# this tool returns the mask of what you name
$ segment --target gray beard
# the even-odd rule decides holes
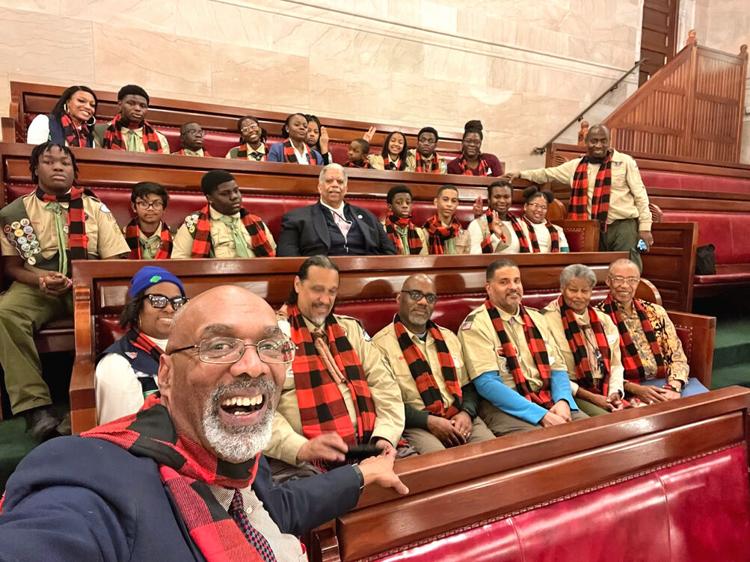
[[[207,400],[204,409],[202,420],[203,430],[206,440],[219,458],[234,464],[243,463],[251,459],[263,450],[270,441],[272,433],[272,424],[275,410],[277,385],[266,379],[256,379],[242,378],[233,383],[217,388]],[[226,427],[221,421],[219,414],[220,402],[227,396],[235,393],[240,390],[250,389],[259,389],[264,395],[267,401],[266,410],[262,418],[257,424],[233,428]]]

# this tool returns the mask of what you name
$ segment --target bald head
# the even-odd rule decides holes
[[[590,127],[586,135],[585,141],[589,158],[595,161],[600,161],[605,158],[610,148],[610,133],[607,127],[601,124],[596,124]]]

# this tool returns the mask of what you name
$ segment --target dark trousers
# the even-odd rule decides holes
[[[600,232],[599,250],[608,252],[621,251],[628,251],[630,254],[630,258],[642,271],[642,262],[640,254],[636,248],[637,243],[639,239],[638,223],[638,219],[624,219],[622,220],[617,220],[607,226],[607,230]]]

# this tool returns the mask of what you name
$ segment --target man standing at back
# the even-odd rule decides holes
[[[603,125],[594,125],[589,129],[585,138],[587,154],[555,167],[523,171],[507,176],[520,177],[541,184],[552,181],[570,185],[572,192],[566,219],[579,220],[599,220],[601,229],[600,251],[629,251],[631,259],[641,268],[641,258],[637,248],[638,240],[642,239],[649,247],[654,243],[651,232],[652,220],[648,196],[635,160],[627,155],[610,148],[610,131]]]
[[[278,256],[349,255],[374,255],[395,254],[396,250],[379,221],[370,211],[347,203],[344,199],[347,192],[347,177],[345,169],[340,164],[327,164],[320,172],[318,184],[320,200],[313,205],[296,209],[285,214],[282,221],[278,252]]]

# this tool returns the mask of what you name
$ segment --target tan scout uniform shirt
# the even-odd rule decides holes
[[[139,152],[146,152],[146,149],[143,143],[143,127],[136,129],[130,129],[126,127],[122,127],[121,130],[123,141],[126,151]],[[156,134],[163,153],[166,154],[170,154],[170,147],[166,138],[162,133],[155,129]]]
[[[393,322],[391,322],[373,337],[373,342],[382,352],[384,358],[394,373],[400,389],[404,404],[419,410],[424,410],[425,406],[409,367],[398,342]],[[428,362],[445,406],[450,407],[454,401],[454,397],[448,390],[442,375],[438,354],[434,338],[429,332],[424,342],[416,335],[407,329],[408,336],[417,346]],[[458,338],[448,329],[439,327],[453,360],[459,384],[462,387],[469,383]]]
[[[372,436],[384,438],[395,446],[403,433],[405,422],[404,406],[398,386],[379,349],[370,342],[359,322],[352,317],[335,315],[336,320],[340,324],[361,361],[375,407],[376,417]],[[309,440],[302,433],[302,426],[296,394],[294,378],[290,367],[285,380],[279,404],[274,418],[271,442],[265,451],[266,455],[293,465],[297,465],[297,455],[300,448]],[[338,387],[344,399],[353,424],[356,429],[356,410],[348,386],[342,382]],[[291,330],[288,321],[280,319],[278,325],[284,333],[290,336]],[[314,325],[305,319],[308,329],[315,329]]]
[[[428,237],[425,230],[420,227],[416,227],[416,231],[422,243],[422,249],[418,255],[428,255],[429,253]],[[406,229],[402,229],[398,227],[395,227],[396,231],[400,236],[402,241],[403,251],[401,255],[410,255],[408,238]],[[385,222],[381,220],[381,223],[385,229]]]
[[[472,380],[489,371],[499,371],[502,380],[506,385],[515,390],[516,386],[513,376],[508,368],[506,358],[498,353],[502,349],[487,309],[483,305],[473,310],[467,317],[459,329],[458,336],[462,346],[468,374]],[[498,308],[508,336],[516,351],[524,375],[535,393],[542,385],[542,380],[530,351],[523,332],[523,324],[519,314],[512,315]],[[535,310],[527,307],[526,310],[539,330],[546,346],[552,370],[561,370],[565,368],[556,343],[542,314]]]
[[[495,253],[520,253],[520,242],[510,221],[502,221],[503,229],[507,242],[505,243],[493,233],[490,233],[490,231],[486,216],[481,216],[471,221],[468,228],[468,232],[470,237],[470,254],[482,254],[482,243],[487,234],[490,234],[491,243],[494,249]],[[519,219],[524,236],[528,237],[528,230],[525,221]]]
[[[85,216],[85,228],[88,241],[87,252],[92,258],[106,259],[122,254],[128,254],[130,250],[113,215],[104,204],[84,194],[82,197]],[[58,251],[58,247],[54,213],[45,209],[48,203],[39,199],[33,192],[23,197],[23,202],[30,224],[35,239],[29,242],[31,252],[30,257],[41,255],[45,259],[51,259]],[[4,231],[0,238],[0,247],[3,256],[19,255],[14,244],[9,241],[7,235]],[[63,210],[63,223],[67,225],[69,203],[61,203]],[[68,243],[66,239],[66,248]]]
[[[628,155],[615,151],[612,155],[611,176],[611,189],[607,224],[624,219],[638,219],[639,225],[638,229],[642,231],[651,231],[652,217],[649,207],[649,199],[637,165],[634,159]],[[535,183],[545,183],[553,180],[565,184],[572,185],[573,177],[581,158],[575,158],[556,167],[522,171],[520,176]],[[600,164],[588,164],[588,210],[590,214],[596,175],[600,168]]]
[[[214,258],[221,259],[231,259],[237,257],[232,229],[220,220],[223,215],[209,205],[210,233]],[[194,230],[198,214],[191,214],[180,227],[174,238],[172,255],[172,259],[187,259],[191,258],[193,242],[193,234],[190,229]],[[238,213],[232,216],[239,224],[240,229],[247,243],[250,258],[255,256],[251,248],[251,238],[241,221],[240,214]],[[276,243],[268,227],[264,222],[266,236],[274,250],[276,247]],[[189,217],[197,217],[192,222]]]
[[[574,357],[566,337],[558,302],[554,300],[545,307],[542,311],[561,354],[571,381],[571,388],[573,396],[577,394],[579,386],[576,381],[577,373]],[[622,365],[619,341],[619,332],[609,316],[598,310],[594,309],[603,327],[610,351],[610,366],[609,393],[620,392],[624,397],[624,370]],[[575,315],[576,319],[580,325],[589,325],[588,313],[581,315]],[[588,341],[584,336],[584,340],[588,345]]]
[[[183,154],[178,153],[180,152],[178,151],[171,154],[178,155],[183,155],[197,157],[205,157],[206,155],[203,148],[199,149],[196,151],[190,150],[192,149],[183,148]]]
[[[409,149],[407,153],[406,162],[406,167],[405,171],[410,172],[414,172],[416,167],[416,149]],[[435,152],[432,158],[437,158],[439,162],[439,174],[447,174],[447,160]]]

